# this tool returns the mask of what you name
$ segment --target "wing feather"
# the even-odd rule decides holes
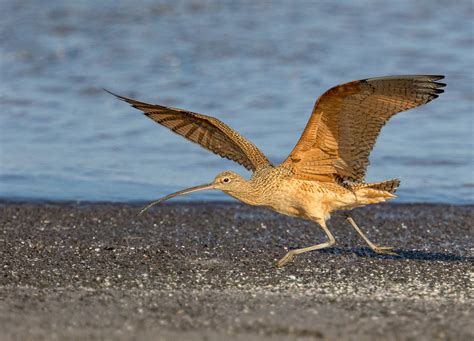
[[[283,164],[286,167],[292,169],[296,177],[311,180],[332,181],[336,178],[352,181],[363,182],[369,161],[369,155],[376,141],[381,129],[392,116],[400,112],[425,104],[438,97],[443,91],[444,83],[435,82],[445,77],[432,75],[409,75],[407,76],[393,76],[367,79],[343,84],[332,88],[325,93],[317,100],[309,121],[298,143]]]
[[[224,123],[219,120],[212,117],[180,109],[145,103],[139,101],[115,94],[107,90],[105,90],[120,99],[128,103],[135,108],[140,110],[147,116],[156,122],[166,127],[172,131],[224,158],[234,161],[253,171],[266,166],[271,165],[266,157],[254,144],[243,137]]]

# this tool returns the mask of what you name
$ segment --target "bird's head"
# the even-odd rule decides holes
[[[241,192],[242,188],[247,182],[243,177],[236,173],[231,171],[224,171],[216,176],[213,183],[213,188],[216,189],[222,190],[222,191],[231,195],[234,193],[238,193]]]
[[[243,177],[234,172],[230,171],[224,171],[216,176],[213,182],[209,184],[201,185],[189,188],[170,194],[157,200],[152,202],[140,211],[139,215],[151,207],[162,202],[177,196],[181,196],[195,192],[200,191],[216,189],[221,190],[226,193],[230,195],[238,198],[238,194],[243,191],[247,182]]]

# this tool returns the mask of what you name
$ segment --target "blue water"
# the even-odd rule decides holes
[[[117,201],[148,200],[185,187],[208,182],[220,171],[230,169],[249,176],[244,169],[174,135],[103,91],[102,87],[143,100],[188,109],[218,117],[250,139],[275,163],[282,161],[291,150],[302,132],[316,98],[329,87],[352,80],[383,75],[421,73],[446,74],[447,92],[429,105],[398,115],[385,127],[371,156],[372,162],[367,179],[372,182],[400,176],[399,202],[433,202],[474,203],[473,70],[473,5],[471,1],[300,1],[271,1],[238,3],[229,1],[28,1],[3,0],[0,4],[1,79],[0,92],[0,197],[14,199],[107,200]],[[225,194],[201,193],[187,199],[226,199]]]

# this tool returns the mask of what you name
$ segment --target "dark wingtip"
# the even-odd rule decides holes
[[[121,100],[126,101],[126,98],[117,94],[114,93],[104,88],[102,88],[103,90],[112,95],[116,97]]]
[[[446,87],[447,84],[442,82],[438,82],[438,80],[444,79],[446,77],[443,75],[433,75],[428,77],[432,78],[430,80],[435,87],[436,85],[437,90],[440,91],[439,93],[443,92],[444,90],[438,88],[441,88]]]

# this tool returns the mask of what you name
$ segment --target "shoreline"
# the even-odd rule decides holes
[[[311,222],[284,216],[268,210],[231,202],[172,202],[156,207],[140,217],[135,217],[142,203],[15,202],[0,200],[0,257],[2,261],[0,281],[0,339],[40,340],[72,338],[98,340],[145,339],[182,340],[187,339],[232,340],[341,339],[466,339],[473,338],[474,294],[472,287],[474,255],[472,236],[474,221],[474,205],[412,204],[385,203],[354,210],[354,217],[373,242],[386,246],[394,246],[400,257],[375,255],[336,213],[328,224],[337,241],[335,247],[302,255],[282,269],[275,269],[274,262],[285,253],[285,249],[311,245],[324,240],[324,233]]]
[[[158,198],[147,200],[115,201],[113,200],[88,200],[76,199],[78,200],[66,199],[28,198],[21,197],[17,198],[5,197],[0,197],[0,204],[61,204],[81,204],[102,205],[106,204],[121,205],[129,205],[134,206],[145,205]],[[192,200],[180,198],[161,203],[160,205],[180,205],[207,204],[211,205],[216,204],[236,204],[250,206],[242,203],[232,197],[227,200],[197,199]],[[451,202],[409,202],[399,201],[398,197],[394,199],[377,205],[417,205],[440,206],[470,206],[474,207],[474,202],[457,202],[459,203]]]

